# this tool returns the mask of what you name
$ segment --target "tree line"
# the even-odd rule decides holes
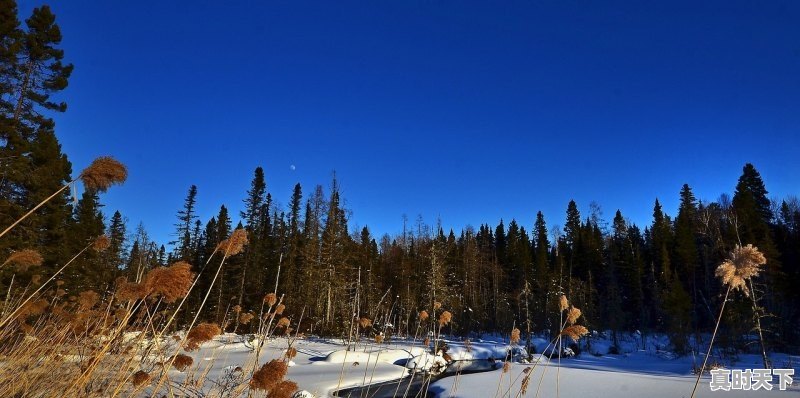
[[[747,349],[755,323],[762,325],[769,348],[797,352],[800,334],[800,238],[800,202],[794,197],[770,201],[764,182],[753,164],[745,164],[734,192],[711,202],[698,202],[688,184],[679,189],[680,205],[674,217],[666,214],[656,199],[651,223],[640,227],[628,221],[620,210],[608,221],[596,205],[583,215],[574,201],[567,203],[562,227],[550,227],[540,211],[529,224],[513,219],[449,230],[418,220],[398,234],[377,236],[367,227],[350,231],[350,210],[344,207],[336,177],[327,188],[319,185],[307,192],[297,183],[286,207],[276,205],[268,190],[263,168],[256,168],[241,211],[232,215],[224,204],[215,216],[202,220],[196,212],[200,189],[191,185],[177,215],[173,242],[154,242],[141,225],[131,234],[120,211],[104,215],[97,190],[63,191],[0,240],[0,254],[4,258],[17,251],[33,247],[43,255],[43,265],[26,269],[0,267],[0,290],[10,292],[24,290],[55,269],[96,235],[107,234],[111,247],[102,253],[87,253],[59,279],[59,286],[73,296],[87,290],[110,295],[121,276],[136,282],[150,269],[185,260],[199,279],[180,318],[189,321],[210,288],[211,296],[200,317],[223,324],[233,311],[258,312],[266,293],[283,294],[287,314],[299,322],[301,331],[334,335],[345,333],[354,318],[367,317],[386,332],[414,334],[419,311],[432,308],[435,301],[454,314],[448,333],[507,332],[516,326],[528,333],[556,332],[559,298],[563,293],[584,310],[587,327],[609,332],[615,341],[621,332],[667,333],[677,351],[688,352],[692,336],[710,331],[722,299],[720,282],[714,276],[715,268],[738,245],[754,244],[767,256],[767,269],[754,282],[753,297],[732,293],[718,345],[739,350]],[[73,70],[59,47],[62,35],[48,6],[36,8],[22,24],[14,0],[0,0],[0,226],[6,227],[71,179],[72,167],[56,138],[54,116],[68,107],[59,97]],[[214,264],[208,262],[218,245],[238,227],[247,231],[249,243],[241,255],[229,259],[213,287]]]

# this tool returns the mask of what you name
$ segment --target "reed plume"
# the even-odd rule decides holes
[[[122,184],[127,177],[127,170],[123,164],[109,157],[99,157],[75,179],[64,185],[49,196],[41,201],[34,207],[1,232],[0,237],[2,237],[46,203],[51,200],[73,184],[80,178],[87,188],[99,192],[105,192],[112,184]]]
[[[565,328],[561,333],[562,336],[570,337],[573,341],[577,342],[580,338],[588,334],[589,332],[587,328],[581,325],[572,325]]]
[[[194,273],[191,272],[191,265],[183,261],[179,261],[168,267],[160,267],[150,270],[144,279],[143,284],[147,296],[157,296],[162,298],[165,303],[173,303],[187,295],[194,280]]]
[[[82,171],[79,177],[87,189],[98,192],[106,192],[110,186],[123,184],[127,178],[127,169],[122,163],[108,156],[102,156],[97,158],[86,168]]]
[[[101,235],[97,237],[96,237],[92,244],[92,249],[97,252],[102,252],[109,248],[110,246],[110,239],[105,235]]]
[[[183,372],[193,364],[193,358],[187,355],[183,354],[177,354],[172,358],[172,363],[173,367],[179,371]]]
[[[135,388],[139,388],[150,383],[151,377],[148,373],[142,370],[138,370],[132,377],[131,382]]]
[[[708,349],[702,365],[697,375],[691,396],[692,398],[695,396],[701,377],[705,370],[724,311],[727,300],[731,291],[737,289],[741,290],[746,296],[750,296],[750,291],[745,283],[760,273],[762,265],[766,264],[766,257],[754,246],[749,244],[744,247],[737,245],[729,255],[729,258],[719,265],[715,272],[715,274],[727,288],[723,299],[722,304],[715,327],[710,340]],[[765,368],[767,361],[765,358]]]
[[[38,251],[31,249],[23,249],[25,250],[14,251],[0,266],[0,268],[8,264],[16,265],[19,270],[25,270],[31,267],[42,265],[43,258]]]
[[[578,319],[579,319],[582,314],[581,310],[573,306],[568,310],[566,320],[568,325],[574,325]]]
[[[420,321],[426,321],[429,317],[429,315],[427,311],[425,310],[421,310],[423,311],[420,311],[418,316],[419,316]]]
[[[271,389],[267,395],[267,398],[291,398],[298,389],[297,383],[287,380],[279,382],[273,389]]]
[[[452,315],[449,311],[445,311],[440,314],[439,321],[439,323],[440,327],[441,327],[448,324],[452,319]]]
[[[743,247],[737,245],[735,249],[730,254],[729,258],[716,268],[715,275],[720,279],[723,284],[728,286],[733,290],[741,290],[747,297],[751,294],[745,282],[760,273],[762,265],[766,264],[766,258],[757,248],[750,244]]]
[[[520,329],[516,328],[514,328],[511,333],[510,338],[510,344],[518,344],[520,341],[520,337],[521,333]]]
[[[288,365],[283,361],[274,359],[261,366],[258,370],[254,372],[251,380],[249,384],[252,389],[270,391],[282,381],[288,370]]]
[[[226,256],[233,256],[238,254],[242,252],[247,244],[248,240],[247,233],[245,229],[240,228],[235,230],[234,230],[229,238],[222,241],[218,244],[217,249],[224,252]]]
[[[569,302],[566,296],[567,295],[561,295],[559,299],[559,307],[561,311],[562,311],[566,310],[569,306]]]
[[[266,304],[270,307],[274,306],[277,302],[277,297],[275,293],[268,293],[264,298],[263,300],[265,304]]]
[[[186,337],[186,342],[185,349],[188,351],[192,351],[197,349],[204,343],[211,340],[216,336],[222,333],[221,329],[217,324],[207,323],[200,323],[189,331]]]

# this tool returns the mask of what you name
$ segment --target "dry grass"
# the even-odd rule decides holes
[[[450,323],[452,319],[452,315],[449,311],[445,311],[440,314],[439,321],[439,326],[442,327]]]
[[[510,344],[515,345],[513,344],[518,344],[520,341],[521,332],[519,328],[514,328],[511,333],[510,338]]]
[[[105,192],[110,186],[124,183],[127,178],[127,169],[122,163],[108,156],[103,156],[96,159],[85,169],[81,173],[79,177],[87,189],[98,192]]]
[[[577,342],[581,337],[588,335],[589,332],[587,328],[581,325],[572,325],[565,328],[561,333],[562,336],[566,336]]]
[[[285,380],[280,382],[272,389],[268,392],[267,398],[291,398],[296,391],[298,390],[298,386],[294,381]]]
[[[246,230],[240,228],[233,231],[233,232],[229,238],[224,240],[219,243],[216,249],[217,250],[224,252],[226,257],[236,255],[242,252],[244,248],[248,243],[248,239]]]
[[[198,349],[201,344],[211,340],[216,336],[221,334],[222,332],[221,328],[216,324],[210,323],[201,323],[190,330],[186,337],[185,349],[188,351],[193,351]]]
[[[8,264],[15,265],[17,270],[24,271],[31,267],[40,266],[44,259],[38,251],[30,249],[26,249],[13,252],[7,259],[7,260],[0,265],[2,267]]]
[[[260,367],[256,372],[254,372],[250,383],[251,389],[270,391],[282,381],[288,370],[288,365],[284,362],[279,360],[273,359]]]
[[[174,368],[182,372],[188,368],[192,366],[194,361],[192,357],[184,354],[178,354],[171,359],[172,365]]]
[[[750,244],[743,247],[738,246],[731,252],[728,259],[718,266],[715,272],[716,276],[721,280],[723,284],[728,286],[734,290],[740,290],[748,297],[750,292],[747,286],[746,281],[756,276],[760,273],[762,265],[766,264],[766,258],[757,248]]]

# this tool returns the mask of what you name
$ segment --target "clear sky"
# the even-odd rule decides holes
[[[269,191],[281,205],[288,203],[294,183],[300,182],[308,195],[316,184],[328,186],[335,169],[355,226],[369,225],[375,235],[400,232],[404,213],[412,224],[419,213],[432,225],[439,216],[446,228],[516,219],[530,230],[537,210],[542,210],[549,225],[563,224],[567,202],[574,197],[585,216],[590,201],[599,202],[608,220],[618,208],[636,224],[649,224],[654,200],[658,197],[669,214],[675,215],[681,184],[690,183],[699,199],[714,200],[723,192],[732,192],[745,161],[755,163],[772,197],[800,194],[800,1],[643,2],[493,1],[107,1],[52,1],[64,37],[63,47],[75,70],[63,97],[70,105],[66,114],[57,116],[57,132],[76,173],[98,155],[112,154],[129,166],[130,180],[102,197],[108,215],[119,208],[133,227],[141,221],[157,241],[169,241],[176,215],[191,183],[198,186],[199,214],[204,222],[223,204],[238,211],[256,166],[264,166]],[[40,0],[21,0],[20,7],[24,18]]]

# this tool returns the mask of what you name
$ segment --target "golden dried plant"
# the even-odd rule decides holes
[[[578,319],[579,319],[582,314],[581,310],[573,306],[569,310],[567,314],[567,318],[566,320],[569,325],[574,325]]]
[[[757,248],[750,244],[743,247],[737,245],[735,249],[730,254],[728,259],[718,266],[715,272],[716,276],[721,279],[722,283],[733,290],[739,289],[748,297],[750,292],[745,282],[760,273],[762,265],[766,264],[766,258]]]
[[[144,285],[147,296],[157,296],[162,297],[164,302],[169,303],[173,303],[187,295],[193,282],[194,275],[191,271],[191,265],[183,261],[179,261],[168,267],[160,267],[150,270],[144,279]]]
[[[520,329],[516,328],[514,328],[511,333],[510,338],[510,344],[518,344],[520,341],[520,337],[521,333]]]
[[[188,351],[192,351],[197,349],[204,343],[211,340],[216,336],[222,333],[221,329],[217,324],[209,323],[201,323],[190,330],[186,337],[186,344],[185,349]]]
[[[296,357],[297,353],[297,350],[293,347],[289,347],[286,352],[285,357],[291,360]]]
[[[82,181],[86,189],[98,192],[105,192],[110,186],[124,183],[127,178],[127,169],[122,163],[108,156],[97,157],[87,168],[82,171],[79,177]]]
[[[248,243],[248,239],[246,230],[242,228],[234,230],[229,238],[224,240],[218,244],[217,249],[224,252],[226,256],[233,256],[238,254],[242,252],[244,248]]]
[[[12,253],[0,267],[2,267],[8,264],[16,265],[19,270],[25,270],[31,267],[42,265],[43,258],[38,251],[31,249],[24,249]]]
[[[277,302],[277,297],[275,293],[269,293],[263,298],[264,303],[271,307],[272,306],[274,306]]]
[[[238,319],[239,323],[243,325],[248,325],[255,316],[254,314],[250,313],[240,313]]]
[[[235,305],[232,309],[232,311],[236,314],[237,314],[241,313],[242,309],[243,308],[239,305]]]
[[[193,357],[183,354],[177,354],[172,360],[172,364],[174,368],[181,372],[185,371],[188,368],[192,366],[193,362]]]
[[[384,335],[382,334],[377,334],[375,337],[375,342],[378,344],[382,344],[384,341]]]
[[[358,322],[359,326],[363,329],[366,329],[372,326],[372,321],[369,319],[365,317],[361,317]]]
[[[559,305],[560,311],[562,311],[566,310],[569,306],[569,302],[566,295],[561,295],[559,299]]]
[[[426,321],[429,317],[429,315],[427,311],[425,310],[421,310],[423,311],[420,311],[418,316],[419,316],[420,321]]]
[[[580,338],[588,334],[589,332],[587,328],[581,325],[573,325],[564,329],[561,333],[561,335],[569,337],[573,340],[577,342]]]
[[[276,327],[287,327],[290,325],[290,321],[288,318],[284,317],[283,317],[281,318],[280,318],[276,325]]]
[[[508,372],[511,368],[511,363],[507,361],[505,361],[503,367],[503,373],[508,373]]]
[[[449,311],[445,311],[440,314],[439,321],[440,328],[441,327],[451,322],[452,319],[452,315]]]
[[[440,309],[442,305],[441,302],[435,301],[434,302],[433,306],[434,310],[436,310]]]
[[[277,315],[282,315],[286,307],[284,304],[278,304],[275,309],[275,314]]]
[[[151,380],[151,376],[146,372],[142,370],[138,370],[132,377],[131,382],[135,388],[139,388],[145,386],[143,385],[149,384]]]
[[[110,244],[110,239],[105,235],[101,235],[97,237],[96,237],[92,244],[92,249],[97,252],[102,252],[109,248],[111,243]]]
[[[258,370],[254,372],[251,380],[249,384],[252,389],[270,391],[282,381],[288,370],[288,365],[283,361],[274,359],[261,366]]]
[[[289,380],[284,380],[279,382],[275,387],[271,389],[267,395],[267,398],[291,398],[298,389],[298,385],[294,382]]]

